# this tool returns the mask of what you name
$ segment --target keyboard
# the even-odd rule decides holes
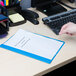
[[[54,33],[58,35],[60,31],[62,26],[67,23],[70,22],[76,23],[76,9],[75,9],[61,13],[51,16],[46,17],[41,20],[45,23],[43,24],[45,24],[49,26],[52,30]]]

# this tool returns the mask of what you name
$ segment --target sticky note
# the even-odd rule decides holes
[[[10,15],[9,16],[10,20],[14,23],[16,23],[24,20],[24,18],[18,13]]]

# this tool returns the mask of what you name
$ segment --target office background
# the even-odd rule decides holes
[[[22,0],[20,3],[20,6],[23,8],[21,9],[25,9],[31,7],[31,0]]]
[[[16,56],[15,53],[11,53],[12,52],[6,51],[6,50],[0,49],[1,52],[1,55],[0,55],[1,57],[0,57],[1,59],[0,59],[0,62],[4,62],[6,66],[5,67],[2,67],[2,69],[0,69],[2,74],[2,70],[3,70],[3,72],[5,72],[9,74],[11,73],[12,74],[12,72],[11,71],[14,70],[14,71],[17,70],[18,73],[19,73],[18,69],[19,69],[19,66],[21,70],[24,70],[25,71],[28,68],[24,66],[28,66],[29,69],[29,66],[30,66],[29,73],[30,73],[30,71],[32,69],[33,64],[35,63],[35,65],[34,66],[38,66],[38,68],[36,67],[36,69],[34,69],[35,67],[33,67],[34,70],[34,73],[36,69],[38,69],[39,68],[39,66],[41,66],[41,63],[38,62],[34,60],[31,60],[30,58],[24,57],[17,54]],[[69,40],[67,42],[66,39],[63,38],[62,40],[65,40],[67,44],[66,45],[68,44],[68,46],[65,46],[65,49],[63,48],[62,51],[60,52],[55,61],[54,61],[54,63],[56,62],[56,63],[58,63],[58,57],[60,59],[60,61],[63,61],[63,60],[61,60],[61,59],[66,59],[67,60],[68,57],[71,57],[73,55],[73,52],[70,52],[75,50],[76,51],[73,45],[76,45],[74,44],[75,42],[69,38]],[[39,26],[34,26],[31,23],[28,22],[27,23],[26,25],[28,25],[28,26],[26,26],[24,25],[24,27],[23,27],[23,25],[20,26],[17,26],[21,28],[23,27],[23,28],[29,29],[29,30],[32,30],[32,28],[31,27],[33,27],[35,29],[35,27],[42,32],[44,32],[43,35],[47,35],[50,36],[51,35],[53,37],[53,36],[57,38],[58,36],[54,35],[49,29],[46,29],[46,27],[43,28],[44,25],[43,24],[40,24]],[[22,8],[22,9],[25,9],[31,7],[31,0],[23,0],[21,1],[21,4],[20,4]],[[69,73],[70,73],[70,69],[72,67],[75,66],[76,63],[72,64],[73,66],[70,66],[70,68],[69,68]],[[71,45],[73,47],[73,49],[69,49],[68,46],[70,46]],[[45,66],[48,67],[46,64],[44,65],[42,64],[43,69],[45,68]],[[14,64],[17,68],[13,69],[13,67],[11,65],[13,65]],[[28,73],[28,70],[26,72],[23,72],[21,71],[20,74],[22,73],[22,74],[27,72]],[[22,67],[20,67],[20,65],[23,65],[23,67],[25,67],[26,69],[23,68]],[[31,63],[30,63],[28,65],[26,64],[27,62],[31,62]],[[49,30],[49,31],[45,32],[45,30],[44,29]],[[36,62],[37,62],[37,64],[39,63],[40,65],[36,65]],[[11,30],[13,33],[14,31],[12,30],[12,27]],[[60,70],[58,73],[61,73],[62,74]],[[13,29],[16,30],[17,27]],[[2,66],[3,64],[0,64],[0,66]],[[16,66],[16,64],[18,63],[18,65]],[[73,69],[71,69],[71,71],[73,71]],[[6,70],[7,67],[8,71]],[[10,36],[12,33],[10,33]],[[4,39],[1,42],[4,41]],[[67,53],[67,51],[70,51]],[[11,67],[11,70],[10,70],[10,67]],[[53,69],[49,67],[50,69]],[[40,67],[41,70],[42,68]],[[37,30],[35,30],[37,32]],[[15,62],[17,63],[15,64]],[[8,71],[10,71],[10,73]],[[9,53],[10,53],[10,56]],[[10,67],[7,66],[10,66]],[[25,4],[25,3],[27,3]],[[30,26],[30,28],[29,27]],[[40,33],[40,34],[42,34]],[[62,54],[62,53],[64,53]],[[64,70],[66,70],[64,69]],[[54,73],[55,74],[55,72]],[[42,25],[42,26],[41,26]],[[30,28],[31,28],[31,29]],[[39,32],[38,32],[39,33]],[[45,33],[45,34],[44,34]],[[48,34],[47,34],[48,33]],[[6,40],[5,40],[6,41]],[[72,44],[72,45],[71,44]],[[67,48],[66,47],[67,47]],[[71,48],[71,47],[70,47]],[[66,51],[66,52],[65,51]],[[60,54],[61,53],[61,54]],[[2,56],[3,55],[3,56]],[[69,56],[68,55],[69,55]],[[63,57],[64,56],[64,57]],[[67,57],[66,57],[67,56]],[[18,58],[17,58],[18,57]],[[63,57],[63,58],[62,57]],[[60,59],[61,58],[61,59]],[[21,61],[20,61],[21,60]],[[19,62],[20,61],[20,62]],[[31,61],[32,61],[32,62]],[[7,62],[8,62],[8,63]],[[21,62],[21,63],[20,63]],[[7,64],[6,63],[7,63]],[[24,65],[23,65],[24,64]],[[31,66],[30,65],[31,65]],[[51,66],[51,65],[50,65]],[[1,68],[1,67],[0,67]],[[4,69],[3,69],[4,68]],[[22,69],[21,68],[22,68]],[[56,70],[57,71],[57,70]],[[0,74],[1,75],[1,74]],[[75,75],[75,74],[74,75]]]

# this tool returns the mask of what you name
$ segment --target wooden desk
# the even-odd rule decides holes
[[[62,66],[75,60],[76,60],[76,36],[74,37],[73,37],[66,35],[56,35],[52,32],[50,28],[43,24],[43,23],[41,19],[46,16],[41,13],[42,12],[37,11],[35,12],[39,13],[40,19],[39,17],[40,24],[38,25],[34,25],[28,21],[25,24],[13,27],[10,27],[9,33],[7,37],[2,39],[0,39],[0,44],[1,44],[11,37],[12,35],[16,33],[18,29],[22,29],[30,31],[36,33],[50,37],[64,41],[65,41],[65,45],[63,47],[52,62],[53,63],[49,64],[33,59],[26,56],[24,56],[20,54],[12,52],[8,50],[1,48],[0,49],[0,76],[40,76],[44,74],[52,71]]]

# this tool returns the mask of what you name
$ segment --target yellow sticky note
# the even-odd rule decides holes
[[[18,0],[20,1],[22,0]]]
[[[24,20],[24,18],[18,13],[10,15],[9,16],[10,20],[14,23],[16,23]]]

